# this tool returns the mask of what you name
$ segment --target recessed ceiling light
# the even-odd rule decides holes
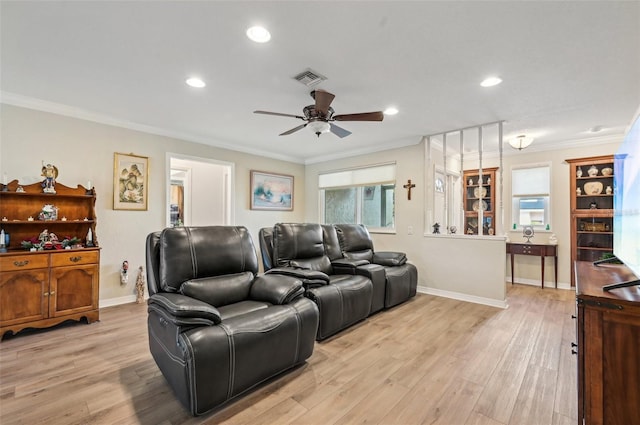
[[[501,83],[502,79],[498,77],[488,77],[479,84],[483,87],[490,87],[495,86]]]
[[[186,84],[192,87],[197,88],[202,88],[206,86],[206,84],[202,79],[195,77],[191,77],[186,80]]]
[[[393,107],[388,107],[390,108],[385,109],[383,113],[385,115],[395,115],[399,112],[397,108]]]
[[[246,34],[248,38],[255,42],[262,43],[268,42],[270,40],[271,36],[268,30],[263,27],[259,26],[254,26],[246,30]]]

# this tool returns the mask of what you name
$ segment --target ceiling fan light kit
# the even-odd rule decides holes
[[[332,123],[335,121],[382,121],[384,117],[383,111],[334,115],[334,110],[330,105],[336,96],[324,90],[317,89],[310,92],[311,97],[315,100],[315,104],[304,107],[303,112],[304,116],[282,113],[257,110],[253,113],[297,118],[306,122],[280,134],[281,136],[291,134],[307,126],[319,137],[322,133],[330,132],[341,138],[346,137],[352,133],[347,130]]]

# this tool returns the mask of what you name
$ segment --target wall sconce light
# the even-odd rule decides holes
[[[520,135],[510,140],[509,141],[510,146],[515,149],[520,150],[524,149],[529,146],[533,142],[533,138],[525,135]]]

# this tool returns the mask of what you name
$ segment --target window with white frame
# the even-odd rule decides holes
[[[371,230],[379,229],[390,230],[395,229],[395,173],[396,165],[394,163],[319,174],[319,182],[321,214],[321,222],[331,224],[364,224]]]
[[[513,168],[511,173],[512,181],[512,216],[513,230],[527,226],[532,226],[536,229],[542,230],[544,229],[549,230],[551,225],[550,220],[551,215],[550,210],[550,164],[539,164],[521,167]]]

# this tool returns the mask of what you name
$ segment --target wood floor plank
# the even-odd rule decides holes
[[[101,321],[91,324],[63,324],[45,331],[28,331],[0,342],[0,424],[123,424],[184,425],[207,424],[363,424],[406,425],[426,423],[453,425],[504,425],[510,423],[542,424],[535,416],[543,414],[545,422],[560,425],[576,422],[576,361],[568,345],[575,336],[575,321],[569,317],[575,310],[575,294],[570,291],[507,284],[509,309],[500,309],[449,299],[419,294],[409,302],[379,313],[325,341],[316,344],[313,356],[303,365],[266,383],[222,408],[200,417],[192,417],[178,402],[149,353],[145,305],[131,304],[101,309]]]

